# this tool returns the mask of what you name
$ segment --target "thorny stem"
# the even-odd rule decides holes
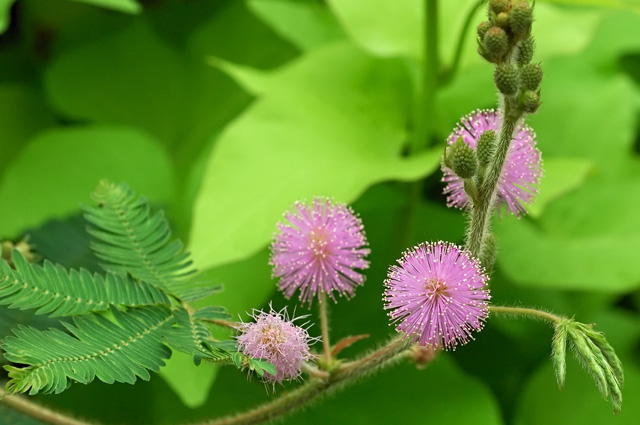
[[[27,397],[14,395],[8,395],[0,388],[0,399],[2,403],[15,410],[35,419],[54,425],[95,425],[95,423],[91,423],[72,418],[53,411],[29,400]]]
[[[327,300],[326,293],[322,290],[320,291],[319,308],[319,312],[321,328],[322,339],[324,355],[324,363],[327,368],[330,367],[332,358],[331,355],[331,349],[329,335],[328,319],[327,310]]]
[[[515,316],[539,320],[543,320],[549,322],[554,325],[566,319],[563,317],[548,312],[530,308],[499,306],[490,306],[489,309],[492,314],[495,314],[509,316]]]
[[[504,106],[501,114],[503,120],[498,141],[493,160],[488,166],[486,175],[482,183],[479,188],[478,198],[478,202],[474,203],[471,215],[471,220],[469,226],[467,244],[467,249],[476,257],[480,257],[484,240],[489,230],[489,226],[495,203],[497,194],[497,187],[499,180],[513,135],[515,128],[523,113],[518,107],[516,100],[506,97],[504,100]]]
[[[256,424],[268,421],[277,417],[281,417],[319,398],[344,385],[348,384],[365,375],[400,359],[409,352],[409,343],[398,337],[386,345],[366,356],[356,361],[343,364],[339,369],[329,375],[328,379],[312,379],[298,388],[247,412],[210,421],[198,423],[193,425],[247,425]]]
[[[451,66],[442,74],[442,83],[446,84],[453,80],[458,69],[462,56],[464,46],[468,31],[471,26],[475,14],[480,7],[484,4],[486,0],[480,0],[474,4],[474,5],[468,13],[459,36],[454,57]]]

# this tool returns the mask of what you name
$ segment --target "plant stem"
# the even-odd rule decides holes
[[[402,358],[404,354],[408,353],[409,343],[398,337],[386,345],[359,360],[347,363],[343,365],[326,379],[312,379],[302,386],[256,408],[247,412],[236,415],[200,423],[193,425],[249,425],[264,422],[281,417],[319,398],[344,385],[348,384],[365,375]]]
[[[421,82],[419,95],[416,104],[416,116],[414,117],[416,126],[412,149],[412,153],[418,152],[426,146],[433,133],[433,124],[435,120],[436,100],[436,95],[438,87],[438,74],[440,70],[440,65],[438,51],[438,26],[437,17],[438,4],[437,0],[425,0],[424,10],[425,14],[424,19],[425,24],[423,41],[424,49],[424,56],[421,69]]]
[[[322,290],[320,291],[319,310],[319,314],[320,318],[322,339],[324,355],[324,363],[327,368],[330,367],[332,358],[331,353],[331,349],[329,335],[328,319],[327,310],[327,300],[326,293]]]
[[[490,306],[489,309],[492,314],[523,317],[526,318],[538,320],[543,320],[555,325],[561,321],[565,320],[565,318],[551,313],[531,308],[510,307],[502,306]]]
[[[518,108],[516,100],[509,98],[505,98],[503,110],[501,111],[502,119],[502,123],[500,133],[493,160],[488,166],[486,176],[479,188],[478,202],[474,204],[472,209],[467,242],[467,249],[476,257],[480,257],[484,240],[489,228],[491,218],[497,194],[497,186],[514,132],[519,119],[522,117],[522,111]]]
[[[31,401],[26,397],[13,395],[8,395],[0,388],[0,401],[9,407],[37,420],[54,425],[90,425],[90,423],[72,418],[53,411],[45,407],[39,405]]]
[[[453,60],[451,66],[443,73],[442,78],[443,85],[452,81],[459,67],[466,38],[474,16],[477,11],[485,2],[485,0],[479,0],[468,13],[459,36]]]

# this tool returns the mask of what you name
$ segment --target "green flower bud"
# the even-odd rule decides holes
[[[491,27],[486,33],[484,39],[484,49],[492,62],[500,61],[509,49],[509,40],[507,34],[502,28],[496,27]]]
[[[530,113],[535,113],[541,104],[539,90],[538,92],[530,90],[528,90],[524,93],[523,100],[523,104],[525,112]]]
[[[513,33],[517,36],[524,36],[529,33],[533,19],[533,11],[526,1],[522,0],[514,3],[510,13],[510,26]]]
[[[517,69],[512,64],[501,64],[496,67],[494,74],[494,81],[499,91],[503,94],[507,96],[515,95],[519,87],[519,74]]]
[[[487,21],[482,21],[477,27],[477,33],[480,39],[483,40],[487,31],[493,26]]]
[[[524,87],[529,90],[537,90],[542,80],[543,74],[542,68],[540,64],[528,64],[521,68],[521,80]]]
[[[535,48],[535,44],[533,38],[530,36],[523,40],[522,40],[518,47],[517,62],[520,67],[521,67],[527,64],[532,60]]]
[[[498,26],[502,28],[507,28],[509,25],[509,16],[506,12],[502,12],[498,14],[497,14],[494,20],[495,21],[495,25]]]
[[[477,171],[478,165],[475,151],[468,145],[464,141],[460,136],[451,148],[448,156],[449,158],[452,170],[461,178],[466,179],[473,177]]]
[[[517,61],[518,65],[522,67],[531,62],[534,54],[535,48],[535,42],[532,36],[530,36],[520,42],[518,46]]]
[[[495,146],[496,134],[493,130],[488,130],[483,133],[480,137],[477,144],[477,155],[478,161],[480,166],[487,166],[491,161],[493,157]]]
[[[490,17],[493,11],[496,15],[507,11],[509,7],[509,0],[490,0],[489,3],[489,7],[488,12]]]

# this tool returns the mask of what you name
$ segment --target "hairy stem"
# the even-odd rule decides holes
[[[330,374],[327,379],[312,379],[302,386],[260,406],[247,412],[193,425],[248,425],[261,423],[284,416],[340,387],[350,383],[363,376],[402,358],[404,354],[408,353],[409,343],[399,337],[394,339],[388,344],[356,361],[343,364],[340,368]]]
[[[492,314],[495,314],[509,316],[513,316],[546,321],[554,325],[566,319],[563,317],[548,312],[530,308],[499,306],[490,306],[489,309]]]
[[[326,367],[330,366],[332,357],[331,354],[331,349],[329,335],[329,331],[327,309],[327,300],[326,293],[321,290],[320,293],[319,308],[319,312],[321,328],[322,339],[324,356],[324,363]]]
[[[5,405],[30,417],[43,422],[54,425],[95,425],[95,423],[91,423],[72,418],[53,411],[29,400],[27,397],[14,395],[8,395],[0,388],[0,399]]]
[[[485,0],[480,0],[476,2],[468,13],[459,36],[453,60],[449,68],[443,73],[442,82],[446,84],[452,81],[459,67],[467,34],[470,27],[473,21],[473,18],[478,9],[485,3]]]
[[[488,232],[497,194],[497,187],[499,180],[518,120],[522,117],[522,111],[518,108],[517,103],[514,99],[505,98],[502,112],[502,122],[500,133],[493,160],[488,166],[485,178],[479,188],[478,198],[477,202],[473,205],[467,238],[467,249],[476,257],[480,257],[483,243]]]

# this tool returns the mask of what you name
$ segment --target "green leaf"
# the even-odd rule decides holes
[[[166,362],[166,366],[161,369],[159,374],[181,400],[183,404],[192,409],[200,407],[206,402],[209,396],[209,390],[216,378],[220,369],[219,365],[208,364],[197,366],[194,363],[192,353],[188,354],[177,351],[174,351],[170,359]]]
[[[62,267],[45,260],[43,266],[29,264],[18,250],[13,250],[13,261],[17,270],[12,270],[5,260],[0,260],[0,304],[10,308],[37,309],[36,314],[47,314],[52,317],[77,315],[108,310],[110,306],[137,306],[153,304],[169,304],[169,298],[155,287],[144,282],[135,282],[129,277],[108,273],[105,278],[97,274],[92,274],[84,269],[67,271]]]
[[[3,206],[3,217],[0,221],[0,235],[13,236],[29,227],[40,225],[45,220],[70,214],[78,210],[81,202],[90,200],[87,195],[93,190],[100,179],[107,178],[117,181],[126,181],[143,191],[154,201],[171,199],[173,189],[172,168],[168,157],[151,138],[136,130],[111,127],[86,127],[52,130],[42,133],[32,140],[8,169],[0,185],[0,202]]]
[[[61,393],[74,381],[87,384],[96,378],[107,383],[120,382],[135,383],[137,376],[145,380],[150,380],[149,370],[157,372],[170,355],[170,351],[162,342],[162,328],[171,323],[173,317],[167,308],[155,307],[147,307],[133,310],[126,313],[113,309],[112,313],[119,324],[110,321],[102,316],[96,315],[74,318],[73,324],[64,323],[70,334],[54,329],[43,331],[20,325],[13,335],[2,340],[2,348],[6,351],[5,356],[9,361],[20,364],[20,367],[5,366],[11,379],[6,386],[7,393]]]
[[[268,242],[281,215],[294,201],[318,195],[330,195],[341,201],[351,202],[373,183],[390,179],[413,180],[429,174],[439,165],[441,148],[408,158],[401,157],[408,109],[407,77],[400,63],[392,60],[373,60],[347,43],[316,50],[297,61],[261,79],[258,88],[263,95],[242,116],[229,125],[212,152],[195,207],[190,248],[199,267],[205,268],[246,257],[257,251]]]
[[[636,0],[541,0],[545,2],[558,4],[562,5],[583,6],[592,6],[608,8],[625,9],[633,11],[640,13],[640,3]]]
[[[98,207],[84,207],[85,217],[94,227],[89,227],[88,231],[94,238],[91,247],[99,258],[106,262],[101,265],[104,269],[115,273],[130,274],[137,279],[152,284],[185,301],[192,301],[216,292],[218,288],[202,288],[194,285],[193,274],[197,271],[192,267],[189,254],[184,252],[182,243],[178,240],[171,241],[171,231],[162,211],[152,214],[145,198],[139,197],[125,184],[116,185],[106,180],[102,180],[92,196]]]
[[[3,33],[7,29],[9,25],[10,15],[10,10],[12,6],[16,0],[0,0],[0,33]]]
[[[541,216],[547,204],[560,197],[583,184],[588,177],[589,173],[593,170],[593,162],[577,159],[552,158],[544,160],[543,170],[544,174],[539,188],[539,192],[533,204],[527,206],[530,217],[537,218]]]
[[[552,345],[552,358],[554,370],[559,389],[563,389],[566,375],[566,350],[568,330],[567,324],[563,322],[556,325]]]
[[[300,2],[285,0],[250,0],[247,4],[252,11],[267,23],[281,36],[302,50],[311,50],[336,41],[342,40],[344,35],[335,18],[324,5],[318,3]]]
[[[202,359],[205,359],[216,362],[230,361],[232,352],[236,352],[235,341],[215,341],[212,336],[207,325],[202,319],[204,317],[211,317],[207,313],[189,312],[181,307],[173,311],[176,321],[173,327],[165,329],[164,335],[170,346],[179,351],[192,355],[195,364],[199,365]],[[222,314],[220,317],[227,319],[230,316]]]
[[[2,119],[0,123],[0,134],[2,134],[2,161],[0,161],[0,176],[23,148],[28,140],[39,131],[54,124],[54,118],[40,93],[30,87],[16,84],[2,84],[0,88],[0,115]]]
[[[116,33],[61,54],[47,67],[45,75],[45,87],[52,105],[66,117],[100,123],[130,125],[145,130],[167,144],[176,143],[180,141],[190,114],[190,101],[193,92],[182,58],[159,38],[145,22],[138,20]]]
[[[562,423],[572,425],[590,423],[606,425],[634,425],[640,415],[640,404],[633,402],[640,397],[640,371],[635,360],[633,351],[637,342],[640,329],[637,315],[622,310],[618,310],[596,318],[599,328],[603,329],[609,339],[616,347],[625,366],[624,396],[627,401],[619,414],[613,415],[610,407],[604,402],[600,393],[595,389],[590,377],[582,370],[579,363],[571,355],[567,360],[567,381],[562,391],[550,391],[554,378],[553,369],[548,361],[544,361],[540,368],[532,374],[531,380],[524,386],[515,414],[514,423],[525,425],[540,425],[554,423]]]
[[[133,14],[137,14],[141,12],[142,8],[140,4],[135,0],[69,0],[73,1],[97,6],[121,12]]]

